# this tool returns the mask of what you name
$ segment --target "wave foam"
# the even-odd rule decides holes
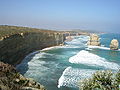
[[[58,83],[58,88],[62,87],[60,86],[73,87],[78,87],[78,83],[81,79],[88,78],[97,70],[84,69],[80,69],[69,67],[67,67],[63,72],[62,76],[59,78]]]
[[[92,49],[93,48],[103,49],[106,50],[110,50],[110,48],[106,47],[103,46],[105,45],[99,46],[90,46],[92,45],[88,46],[88,48]],[[120,51],[120,49],[119,49],[115,51]]]
[[[101,66],[105,68],[110,69],[116,70],[116,69],[120,68],[120,66],[118,64],[111,62],[106,61],[106,59],[94,54],[88,52],[88,51],[83,50],[81,51],[76,55],[72,57],[69,58],[69,62],[73,63],[84,64],[94,66]]]
[[[101,49],[110,50],[110,48],[102,46],[88,46],[88,48],[97,48]]]
[[[65,48],[80,48],[80,46],[72,45],[69,43],[67,43],[67,45],[60,46],[56,46],[45,48],[39,51],[45,51],[54,49]]]
[[[89,37],[89,36],[82,35],[80,36],[74,36],[74,39],[71,41],[64,42],[66,43],[66,45],[60,46],[54,46],[46,48],[45,48],[39,51],[44,51],[53,49],[62,48],[78,48],[86,46],[85,42],[87,42]]]
[[[24,68],[23,72],[25,69],[25,68],[29,66],[29,63],[33,62],[32,61],[36,61],[40,59],[38,58],[43,58],[46,53],[42,52],[42,54],[40,51],[36,51],[36,52],[31,53],[25,57],[21,63],[16,66],[16,69],[20,70],[18,71],[22,71],[23,68]],[[33,64],[34,64],[35,63],[33,63]]]
[[[48,47],[41,50],[39,51],[44,51],[53,49],[58,48],[65,47],[63,46],[51,46],[53,47]]]

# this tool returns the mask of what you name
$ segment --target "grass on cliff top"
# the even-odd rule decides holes
[[[67,31],[69,30],[65,31],[67,30],[63,31],[58,31],[43,29],[32,28],[26,27],[14,26],[4,25],[0,25],[0,39],[2,37],[11,35],[21,33],[25,33],[34,32],[32,33],[37,32],[37,33],[40,32],[53,33],[55,32],[60,33],[84,33],[82,34],[86,33],[87,36],[89,33],[88,31],[84,30],[75,30]]]
[[[25,27],[11,26],[5,25],[0,25],[0,37],[6,36],[7,35],[11,35],[20,33],[24,33],[35,32],[49,32],[47,33],[57,32],[55,31],[50,30],[40,29],[33,28]]]

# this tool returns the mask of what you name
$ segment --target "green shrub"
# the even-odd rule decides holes
[[[81,80],[79,84],[79,86],[80,90],[119,90],[120,80],[120,71],[119,71],[115,74],[111,72],[113,71],[107,70],[105,71],[98,71],[93,74],[91,78]]]
[[[117,84],[118,82],[120,85],[120,69],[116,74],[115,78],[116,77]]]

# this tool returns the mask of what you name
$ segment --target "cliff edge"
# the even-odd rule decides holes
[[[43,86],[39,83],[33,80],[34,79],[26,78],[17,72],[16,70],[12,65],[6,64],[2,62],[0,62],[0,90],[46,90],[44,86]]]
[[[63,43],[65,38],[63,33],[58,32],[56,31],[44,30],[32,28],[25,27],[9,26],[0,26],[0,61],[14,65],[16,65],[20,63],[25,57],[27,55],[32,52],[37,51],[35,50],[40,50],[47,47],[54,46],[58,45]]]

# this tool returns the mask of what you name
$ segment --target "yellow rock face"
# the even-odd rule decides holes
[[[96,46],[100,46],[99,37],[97,34],[91,34],[90,37],[90,39],[87,44],[89,45]]]
[[[111,50],[118,50],[119,44],[118,40],[117,39],[113,39],[111,42],[110,47]]]

